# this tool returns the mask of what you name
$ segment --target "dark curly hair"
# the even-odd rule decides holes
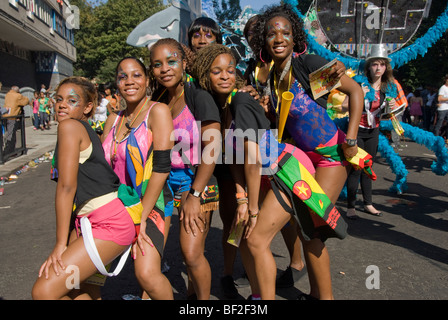
[[[234,55],[231,49],[221,44],[211,44],[198,51],[196,59],[192,69],[192,76],[198,81],[200,86],[207,91],[212,92],[211,82],[210,77],[210,70],[212,65],[214,61],[219,55],[223,54],[227,54],[231,55],[234,60],[236,66],[236,60]],[[244,82],[236,72],[236,88],[241,88],[244,84]]]
[[[272,59],[267,52],[265,47],[266,43],[266,38],[267,32],[266,25],[272,18],[280,16],[286,19],[291,23],[294,45],[294,52],[301,52],[305,50],[306,46],[306,34],[303,27],[303,21],[297,15],[289,4],[282,4],[268,7],[258,16],[259,18],[254,27],[255,32],[251,40],[250,46],[253,48],[256,59],[261,60],[260,55],[263,60],[268,62]]]

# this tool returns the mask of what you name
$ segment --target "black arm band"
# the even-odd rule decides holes
[[[171,158],[170,160],[171,149],[167,149],[169,150],[154,150],[153,153],[153,172],[164,173],[169,173],[171,169]]]

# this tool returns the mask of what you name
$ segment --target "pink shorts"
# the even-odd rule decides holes
[[[319,154],[313,151],[307,151],[306,154],[311,160],[315,168],[316,167],[334,167],[343,166],[346,165],[339,161],[331,161]],[[345,133],[339,129],[338,129],[337,133],[326,143],[323,146],[325,147],[343,143],[345,139]]]
[[[126,246],[131,244],[135,238],[136,234],[134,223],[119,197],[117,198],[98,208],[86,215],[91,223],[92,229],[92,233],[94,238],[108,241],[112,241],[120,245]],[[80,220],[83,216],[77,216],[75,224],[79,234]]]

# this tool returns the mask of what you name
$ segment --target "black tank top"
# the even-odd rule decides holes
[[[86,129],[92,143],[92,152],[88,159],[83,163],[79,163],[77,189],[74,202],[77,208],[86,202],[92,199],[118,190],[120,183],[118,177],[106,161],[102,145],[98,136],[90,126],[89,124],[83,121],[80,121]],[[52,175],[51,179],[57,181],[58,177],[57,168],[58,168],[57,155],[58,146],[57,143],[52,163]]]

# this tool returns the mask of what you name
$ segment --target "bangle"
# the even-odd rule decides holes
[[[252,218],[257,218],[259,213],[258,209],[255,213],[251,213],[250,209],[249,211],[249,217]]]
[[[236,193],[236,199],[238,199],[247,198],[247,193],[243,192],[239,192],[241,193]]]
[[[243,204],[248,204],[248,199],[246,198],[240,198],[242,199],[237,199],[237,203],[238,205]]]

